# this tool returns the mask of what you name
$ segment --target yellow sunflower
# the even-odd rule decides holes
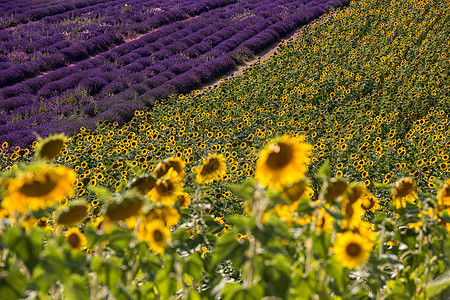
[[[282,194],[285,198],[291,202],[294,202],[303,198],[306,198],[310,196],[313,191],[308,185],[308,181],[304,179],[303,179],[298,182],[285,187]]]
[[[76,223],[84,219],[88,212],[88,206],[84,200],[78,200],[72,202],[68,205],[58,210],[55,214],[55,220],[57,224],[62,225],[68,225]]]
[[[417,193],[416,195],[415,189],[416,185],[415,184],[411,178],[403,178],[395,183],[394,187],[393,196],[393,205],[394,205],[396,209],[398,209],[406,207],[406,202],[414,203],[417,198]]]
[[[154,171],[153,172],[156,177],[159,178],[163,177],[169,170],[171,168],[175,171],[176,171],[181,180],[184,178],[185,174],[184,167],[185,169],[185,162],[178,157],[174,157],[165,160],[157,165]]]
[[[165,249],[170,241],[171,236],[169,228],[165,226],[163,222],[159,220],[155,220],[155,221],[143,223],[140,227],[138,233],[138,237],[142,240],[148,242],[150,247],[154,252],[159,253],[164,253]]]
[[[80,250],[84,248],[86,246],[87,242],[87,241],[86,237],[82,234],[78,228],[71,228],[65,233],[66,240],[69,245],[72,249],[76,249]]]
[[[65,147],[65,144],[67,139],[64,134],[60,134],[56,135],[50,136],[45,139],[39,139],[36,149],[36,157],[40,159],[45,159],[43,160],[49,161],[57,157]]]
[[[162,206],[160,207],[156,207],[151,210],[147,213],[145,214],[145,218],[147,222],[151,222],[157,220],[161,221],[166,225],[164,226],[170,227],[178,223],[180,216],[178,212],[174,207],[170,206]]]
[[[372,244],[369,240],[358,234],[349,231],[339,235],[336,240],[333,247],[333,251],[336,256],[337,260],[345,267],[350,269],[354,269],[355,267],[368,261],[372,247]]]
[[[185,208],[189,207],[189,206],[191,202],[191,196],[187,193],[183,192],[178,195],[176,202],[180,208]]]
[[[26,170],[18,173],[16,177],[3,180],[2,185],[5,189],[5,195],[2,206],[10,211],[18,211],[23,213],[29,210],[35,211],[43,208],[51,207],[67,196],[71,196],[75,193],[73,184],[76,179],[76,173],[73,171],[64,167],[55,167],[47,165],[36,164],[31,166]]]
[[[157,180],[155,186],[149,193],[151,200],[157,203],[168,205],[173,205],[176,201],[179,194],[182,190],[181,189],[180,177],[179,179],[178,173],[171,168],[163,177]]]
[[[197,172],[196,178],[197,182],[201,184],[205,183],[209,183],[219,179],[223,177],[226,173],[227,167],[225,163],[225,157],[221,154],[212,154],[208,154],[208,158],[204,159],[200,167],[195,170],[196,174]]]
[[[450,179],[448,180],[446,180],[444,184],[438,194],[437,203],[438,206],[437,207],[439,212],[441,212],[445,210],[449,210],[450,208]]]
[[[302,138],[291,138],[286,135],[271,143],[267,148],[262,150],[256,165],[255,178],[262,184],[271,188],[278,189],[282,187],[296,182],[303,178],[307,170],[307,166],[310,161],[312,147],[310,144],[304,143]]]

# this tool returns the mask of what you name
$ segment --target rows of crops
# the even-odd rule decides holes
[[[363,0],[351,3],[347,9],[336,9],[300,31],[295,38],[281,44],[268,60],[259,60],[241,74],[224,79],[216,86],[170,97],[149,109],[135,111],[130,122],[122,126],[118,121],[101,121],[95,130],[85,128],[71,137],[56,136],[34,144],[29,150],[3,143],[0,167],[5,172],[0,181],[2,226],[2,274],[0,288],[13,299],[29,295],[76,298],[163,299],[261,299],[266,296],[284,299],[446,299],[450,293],[450,185],[449,70],[450,3],[436,0],[381,1]]]
[[[51,133],[63,131],[70,135],[82,127],[93,128],[100,119],[121,122],[130,120],[135,110],[151,106],[158,100],[166,98],[171,94],[185,93],[200,86],[225,73],[254,54],[260,52],[292,31],[345,2],[335,0],[303,1],[286,0],[280,1],[241,1],[229,0],[189,1],[125,1],[121,0],[98,3],[70,10],[62,5],[58,10],[49,4],[47,13],[30,17],[34,10],[22,13],[35,22],[19,25],[0,31],[0,108],[0,139],[22,147],[26,146],[36,139],[36,133],[44,137]],[[22,21],[21,13],[17,13],[11,17]]]

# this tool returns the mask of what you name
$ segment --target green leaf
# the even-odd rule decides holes
[[[0,294],[2,299],[9,299],[13,300],[22,298],[22,295],[26,287],[26,283],[23,276],[19,270],[14,270],[6,271],[7,270],[0,272]]]
[[[234,195],[241,199],[245,201],[249,201],[253,199],[255,182],[252,180],[248,180],[243,183],[239,185],[231,185],[233,184],[227,185],[227,186]]]
[[[40,253],[43,247],[43,236],[42,231],[38,228],[33,227],[27,232],[22,228],[18,226],[14,226],[9,229],[4,231],[3,236],[3,240],[7,248],[8,248],[17,254],[18,257],[21,258],[30,272],[31,273],[38,262]]]
[[[330,164],[328,160],[326,160],[319,169],[316,174],[316,178],[319,178],[324,179],[332,176],[331,168]]]
[[[89,282],[87,277],[77,274],[72,274],[68,280],[64,281],[64,287],[63,291],[64,299],[68,300],[89,299],[90,295],[89,290]]]
[[[235,268],[239,268],[246,261],[247,255],[246,255],[249,245],[248,239],[244,239],[238,240],[236,238],[237,232],[233,229],[222,236],[218,239],[213,256],[212,260],[212,264],[216,265],[222,261],[230,259],[233,263]]]
[[[249,288],[245,289],[238,283],[227,283],[224,288],[222,293],[223,297],[222,300],[259,300],[263,298],[264,294],[264,288],[260,285],[254,285]]]
[[[165,269],[160,269],[157,273],[155,280],[155,284],[158,290],[160,297],[160,299],[168,299],[173,295],[174,295],[177,289],[177,287],[176,280],[169,275],[167,270]]]
[[[186,272],[193,277],[195,281],[200,281],[200,280],[202,276],[203,266],[203,262],[198,252],[195,252],[187,258],[185,262],[184,268],[185,272]]]
[[[97,275],[98,280],[109,288],[113,292],[117,291],[117,286],[119,282],[123,279],[123,273],[121,268],[122,264],[120,259],[114,256],[107,259],[97,255],[92,257],[91,268]]]
[[[443,291],[449,287],[450,287],[450,270],[448,270],[448,271],[443,274],[442,274],[426,285],[426,295],[429,297],[433,297],[438,295],[442,293],[442,291]]]
[[[334,255],[327,259],[327,263],[325,268],[327,275],[328,275],[334,279],[331,283],[330,281],[330,287],[333,292],[337,295],[341,295],[345,288],[344,281],[344,270],[342,266],[336,259]]]
[[[273,259],[264,263],[264,267],[262,272],[263,284],[266,292],[264,293],[267,295],[279,297],[282,299],[286,299],[287,294],[291,281],[290,262],[287,257],[281,254],[277,254]]]
[[[110,247],[119,254],[123,254],[125,250],[129,248],[129,244],[131,240],[133,237],[131,232],[130,231],[120,227],[115,226],[111,228],[107,234],[107,239],[109,243],[109,247]]]

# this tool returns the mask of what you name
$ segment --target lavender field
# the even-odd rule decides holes
[[[154,0],[148,1],[102,0],[56,1],[2,1],[0,5],[0,142],[6,141],[13,146],[28,147],[36,138],[36,134],[43,137],[56,132],[64,132],[70,136],[81,127],[94,128],[99,120],[122,123],[131,119],[135,110],[142,110],[173,94],[182,94],[198,88],[229,71],[290,33],[334,8],[349,4],[347,0],[279,0],[244,0],[170,1]]]

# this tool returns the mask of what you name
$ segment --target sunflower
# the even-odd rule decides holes
[[[307,170],[307,166],[310,161],[312,147],[310,144],[304,143],[302,138],[291,138],[286,135],[271,143],[266,148],[261,151],[260,157],[256,165],[255,178],[262,184],[271,188],[278,189],[282,187],[296,182],[303,178]]]
[[[188,208],[191,202],[191,196],[187,193],[183,192],[178,195],[176,202],[180,208]]]
[[[148,194],[151,189],[153,189],[156,183],[156,179],[151,175],[144,175],[134,179],[129,183],[129,187],[132,188],[136,188],[141,195],[144,195]]]
[[[2,181],[2,185],[5,189],[5,197],[1,205],[11,211],[18,211],[23,213],[29,210],[35,211],[43,208],[51,207],[67,196],[71,196],[75,193],[73,184],[76,179],[76,173],[73,171],[64,167],[54,167],[37,163],[29,166],[26,170],[18,172],[17,176],[13,178],[7,178]]]
[[[171,168],[163,177],[157,180],[155,186],[149,193],[151,200],[155,202],[167,205],[174,205],[178,196],[181,191],[180,183],[180,179],[177,172]]]
[[[145,218],[147,222],[151,222],[157,220],[161,221],[166,225],[164,226],[170,227],[178,223],[180,216],[178,212],[174,207],[170,206],[162,206],[160,207],[156,207],[151,210],[147,213],[145,214]]]
[[[355,267],[368,261],[372,247],[372,244],[369,240],[358,234],[349,231],[339,235],[336,240],[333,247],[334,252],[338,261],[345,267],[350,269],[354,269]]]
[[[221,178],[226,174],[227,167],[225,163],[225,157],[221,154],[212,154],[210,153],[206,159],[203,159],[202,165],[194,171],[197,173],[196,178],[197,182],[201,184],[205,183],[209,183]]]
[[[87,242],[87,241],[86,237],[82,234],[78,228],[71,228],[65,233],[66,240],[69,245],[72,249],[82,249],[86,246]]]
[[[294,184],[285,187],[282,194],[286,199],[293,203],[294,202],[303,198],[307,197],[311,194],[312,190],[308,185],[308,184],[307,180],[303,179],[298,182]]]
[[[44,160],[49,161],[57,157],[61,152],[64,149],[67,138],[64,134],[60,134],[56,135],[50,136],[43,140],[41,139],[38,143],[36,149],[36,157]]]
[[[140,226],[138,233],[138,237],[142,240],[148,242],[150,247],[154,252],[162,254],[167,246],[171,236],[169,228],[165,226],[163,222],[159,220],[155,220],[155,221],[144,223]]]
[[[398,209],[406,207],[406,202],[414,203],[417,197],[415,190],[416,185],[415,184],[411,178],[403,178],[395,183],[394,187],[393,196],[393,205]]]
[[[367,212],[369,211],[374,212],[378,209],[380,208],[379,202],[378,198],[374,197],[373,195],[369,193],[369,195],[366,195],[362,200],[361,207]]]
[[[121,221],[138,214],[144,202],[143,197],[139,194],[134,194],[133,192],[129,192],[124,195],[111,204],[106,208],[105,217],[105,222],[114,221]]]
[[[176,171],[181,180],[184,178],[185,174],[184,167],[185,169],[185,162],[178,157],[174,157],[165,160],[157,165],[154,171],[153,172],[156,177],[159,178],[163,177],[169,170],[171,168],[175,171]]]
[[[82,220],[86,217],[88,210],[88,206],[84,200],[76,200],[78,201],[73,201],[68,205],[58,210],[55,214],[55,220],[57,224],[62,225],[68,225],[76,223]]]
[[[444,184],[438,194],[437,201],[437,207],[439,212],[441,212],[445,210],[449,210],[450,208],[450,179],[448,180],[446,180]]]

